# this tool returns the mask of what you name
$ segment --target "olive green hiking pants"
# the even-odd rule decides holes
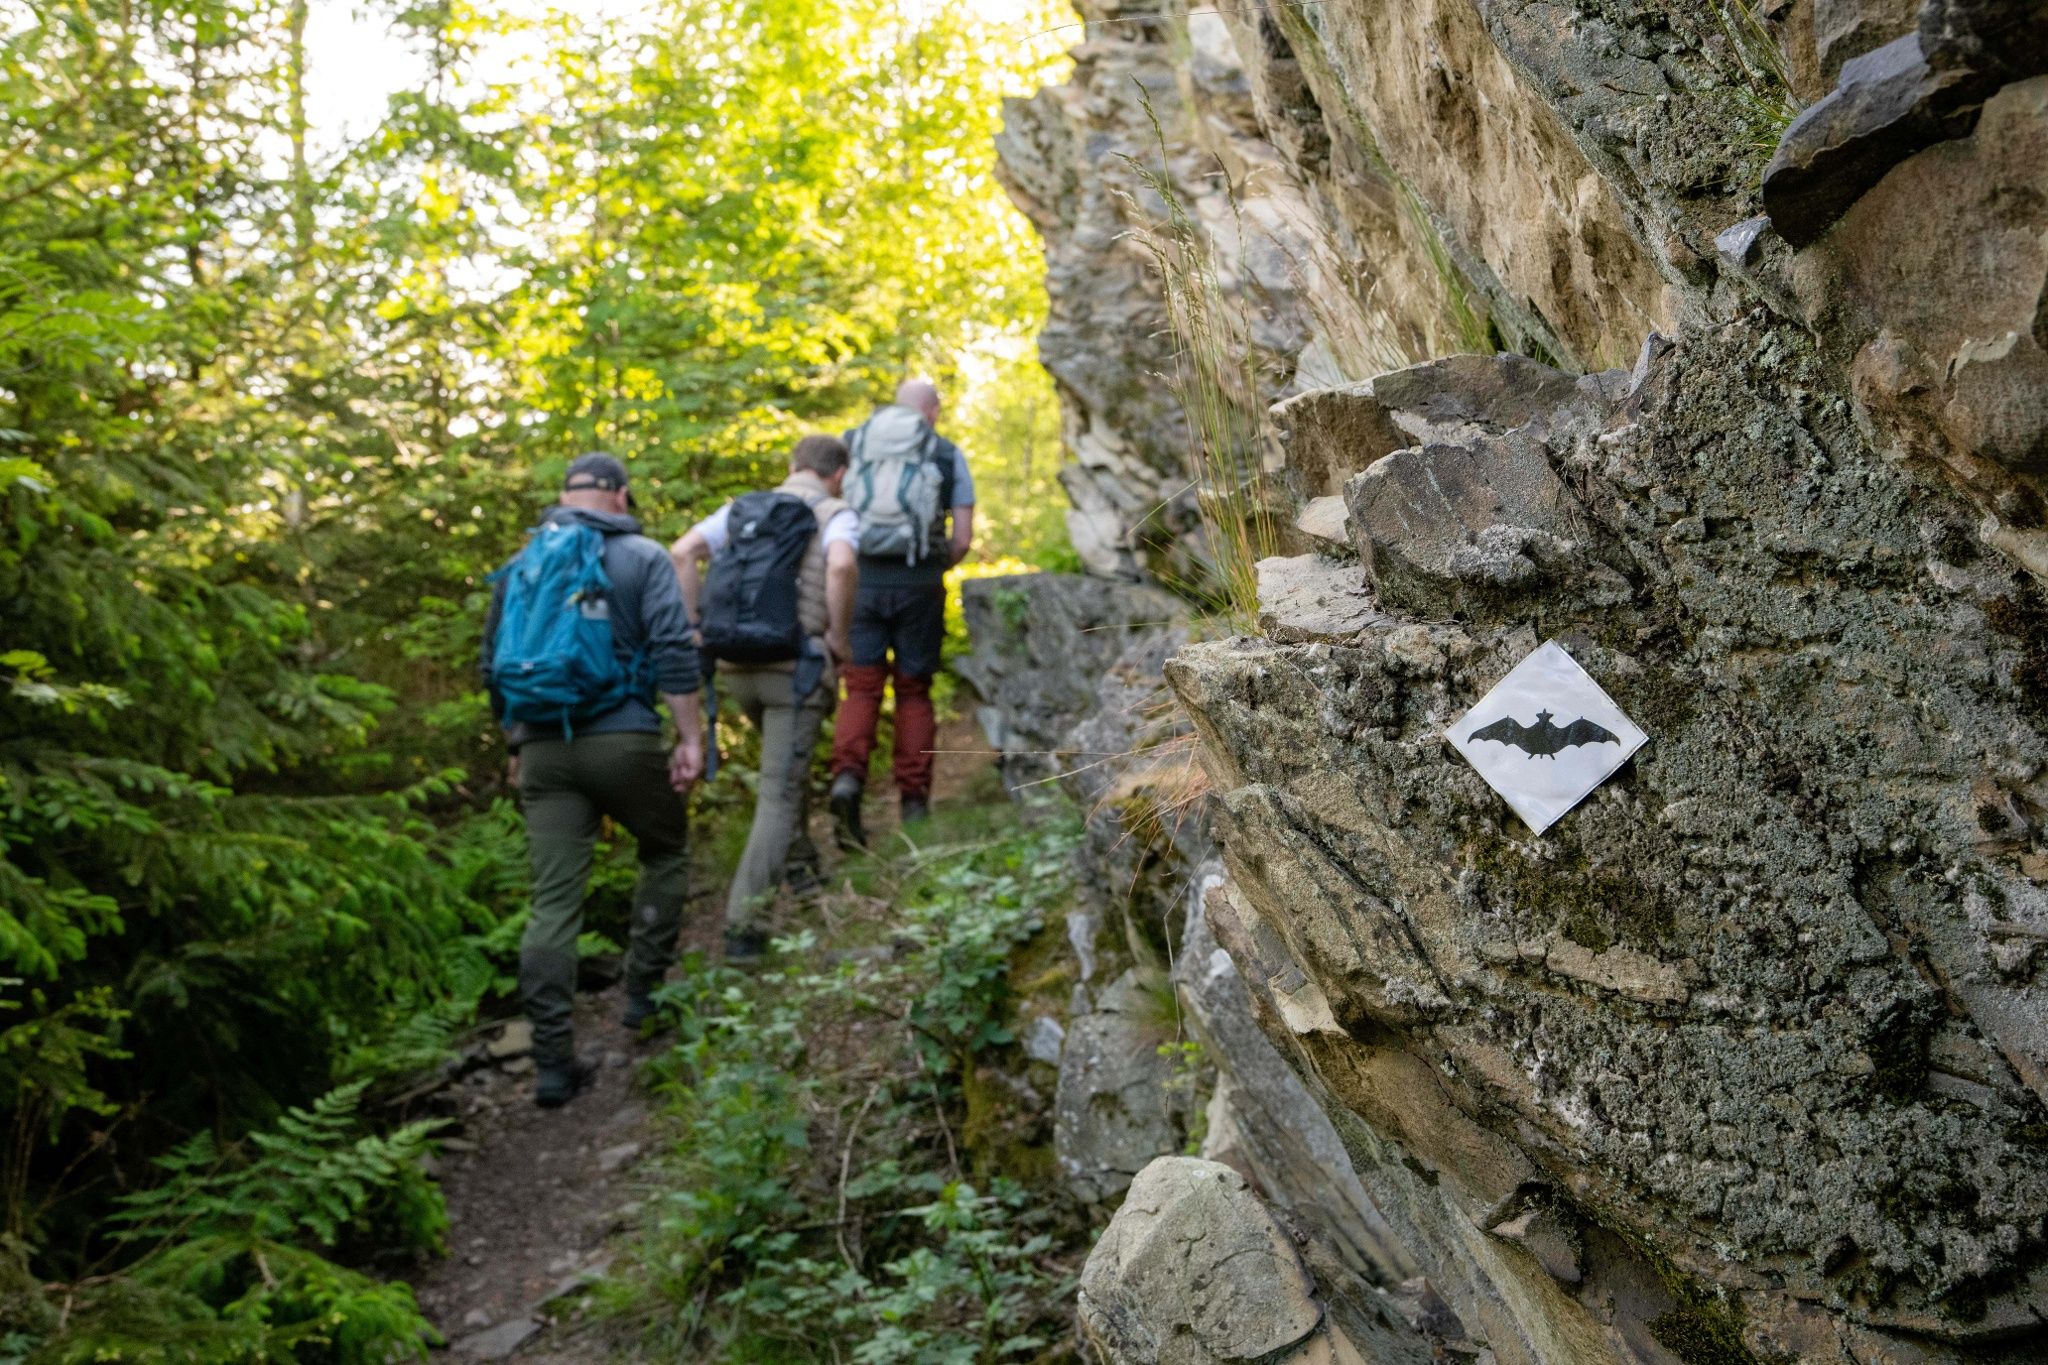
[[[812,762],[820,731],[835,694],[821,683],[800,706],[793,695],[793,674],[789,668],[721,666],[716,680],[724,700],[739,709],[758,729],[761,739],[761,757],[755,808],[747,843],[729,890],[726,909],[727,928],[741,932],[760,928],[760,911],[782,879],[795,844],[799,855],[815,867],[816,855],[805,828]]]
[[[519,783],[529,842],[532,874],[532,913],[521,944],[519,980],[525,1011],[532,1026],[535,1061],[542,1066],[566,1065],[573,1052],[572,1016],[584,898],[601,818],[607,816],[634,835],[641,870],[634,894],[626,973],[628,992],[643,992],[660,983],[675,958],[685,900],[687,806],[669,781],[669,750],[659,734],[614,732],[563,740],[533,740],[521,747]]]

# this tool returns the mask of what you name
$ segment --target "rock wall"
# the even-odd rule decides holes
[[[1172,190],[1201,229],[1269,400],[1460,351],[1511,349],[1576,373],[1629,364],[1649,331],[1672,335],[1760,303],[1807,334],[1874,447],[1959,487],[1978,514],[1977,536],[2048,576],[2048,350],[2044,350],[2043,146],[2041,0],[1575,0],[1322,0],[1312,5],[1260,0],[1187,12],[1176,0],[1081,0],[1086,29],[1070,82],[1012,103],[998,149],[1005,184],[1045,237],[1052,312],[1040,349],[1064,401],[1072,537],[1091,573],[1184,575],[1202,553],[1168,307],[1144,241],[1168,216],[1156,183]],[[1795,226],[1770,231],[1766,208]]]
[[[1180,573],[1203,553],[1172,366],[1171,309],[1142,243],[1169,206],[1132,164],[1146,158],[1207,233],[1276,437],[1264,451],[1306,552],[1260,565],[1257,636],[1189,643],[1176,631],[1108,668],[1095,718],[1066,725],[1069,751],[1087,726],[1118,728],[1158,657],[1198,743],[1202,780],[1168,779],[1162,756],[1094,769],[1095,855],[1151,890],[1104,917],[1118,971],[1080,1005],[1107,1018],[1169,973],[1212,1080],[1200,1161],[1146,1169],[1083,1277],[1082,1331],[1104,1360],[1944,1361],[2048,1359],[2048,891],[2048,529],[2048,14],[2037,0],[1450,0],[1251,3],[1191,17],[1163,0],[1091,4],[1072,83],[1014,107],[1002,149],[1011,185],[1046,235],[1053,309],[1043,351],[1066,403],[1076,541],[1096,574]],[[1443,730],[1543,639],[1560,640],[1651,736],[1649,746],[1549,833],[1533,836],[1446,742]],[[1076,1187],[1113,1204],[1139,1146],[1177,1153],[1191,1126],[1184,1104]],[[1074,1063],[1076,1114],[1177,1079],[1094,1081]],[[1207,825],[1145,823],[1200,788]],[[1026,712],[1030,669],[1016,669],[991,719]],[[1177,1254],[1210,1228],[1229,1264]],[[1267,1308],[1217,1315],[1219,1285]],[[1147,703],[1163,753],[1176,724]]]

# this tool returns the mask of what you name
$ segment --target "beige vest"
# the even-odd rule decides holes
[[[800,571],[798,603],[799,619],[807,636],[824,637],[829,625],[826,585],[826,558],[823,541],[824,530],[836,515],[847,508],[846,502],[826,494],[822,479],[808,471],[799,471],[792,474],[776,491],[795,495],[812,504],[817,523],[817,531],[806,550]]]

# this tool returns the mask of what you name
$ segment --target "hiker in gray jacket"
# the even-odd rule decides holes
[[[601,817],[609,817],[634,835],[639,861],[626,966],[625,1026],[636,1031],[651,1012],[650,993],[674,962],[685,900],[687,812],[684,795],[701,774],[703,747],[698,705],[699,663],[674,568],[664,547],[640,534],[631,506],[626,468],[611,455],[592,452],[570,464],[558,505],[547,510],[541,527],[583,525],[601,534],[605,592],[583,609],[608,617],[613,651],[632,684],[614,707],[569,721],[508,723],[509,772],[521,795],[532,868],[532,913],[521,944],[519,977],[538,1073],[535,1100],[545,1108],[565,1103],[587,1082],[592,1069],[575,1057],[571,1022],[583,901]],[[507,721],[506,675],[497,667],[509,577],[498,575],[485,627],[482,664],[496,717]],[[656,695],[676,726],[677,743],[666,746]]]

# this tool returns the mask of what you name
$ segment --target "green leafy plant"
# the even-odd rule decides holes
[[[1034,1359],[1062,1330],[1065,1280],[1043,1195],[996,1171],[976,1179],[969,1093],[979,1069],[1013,1046],[1009,970],[1019,944],[1047,930],[1047,916],[1066,892],[1075,829],[1064,817],[961,844],[932,843],[870,867],[884,894],[845,903],[846,922],[886,925],[887,939],[867,950],[840,947],[836,965],[818,966],[825,946],[810,930],[776,942],[778,967],[758,977],[703,967],[662,994],[678,1021],[679,1042],[659,1067],[662,1092],[681,1131],[635,1265],[609,1292],[616,1311],[647,1324],[643,1347],[675,1360],[837,1359],[906,1365]]]
[[[432,1334],[406,1289],[343,1267],[327,1257],[351,1239],[438,1248],[446,1227],[445,1210],[419,1165],[433,1123],[413,1123],[387,1135],[362,1134],[358,1114],[363,1082],[333,1090],[306,1109],[293,1109],[237,1147],[223,1148],[208,1132],[194,1136],[160,1159],[161,1183],[123,1197],[111,1218],[116,1240],[141,1251],[123,1274],[60,1287],[62,1328],[31,1358],[56,1362],[123,1360],[238,1364],[262,1358],[376,1365],[401,1357],[423,1357]]]

